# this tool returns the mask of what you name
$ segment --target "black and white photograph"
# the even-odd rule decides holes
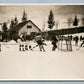
[[[16,4],[18,5],[12,4],[2,4],[4,5],[0,5],[0,80],[48,80],[83,80],[84,78],[84,5],[78,4],[24,4]]]

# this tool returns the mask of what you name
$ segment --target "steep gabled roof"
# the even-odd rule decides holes
[[[41,32],[40,28],[36,25],[30,20],[26,21],[29,22],[30,22],[35,26],[36,26],[37,29]]]
[[[29,21],[22,22],[18,24],[9,30],[10,32],[11,30],[18,31],[19,30],[25,25],[29,22],[30,22],[35,26],[36,26],[37,29],[41,32],[40,28],[34,24],[31,20],[27,20]]]

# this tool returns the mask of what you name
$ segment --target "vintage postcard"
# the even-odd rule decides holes
[[[80,5],[70,4],[39,4],[30,4],[32,5],[26,4],[24,5],[20,4],[16,5],[10,4],[6,5],[0,5],[0,80],[77,80],[75,79],[83,80],[84,78],[84,30],[84,5],[78,4]]]

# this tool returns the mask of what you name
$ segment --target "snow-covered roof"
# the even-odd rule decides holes
[[[37,29],[41,32],[40,28],[36,25],[30,20],[26,21],[25,21],[18,24],[9,30],[13,29],[11,30],[16,30],[17,31],[29,22],[30,22],[35,26],[36,26]]]

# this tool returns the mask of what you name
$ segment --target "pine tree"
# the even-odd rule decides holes
[[[11,20],[10,28],[14,27],[14,22],[15,21]]]
[[[27,21],[27,13],[26,15],[25,10],[23,13],[22,22]]]
[[[2,30],[4,33],[7,32],[7,28],[8,30],[7,25],[4,21],[2,28]]]
[[[3,40],[6,40],[7,42],[7,34],[8,36],[7,32],[8,33],[7,31],[8,27],[7,29],[7,25],[4,21],[2,28],[2,32],[3,30],[2,35]]]
[[[52,29],[54,25],[55,21],[54,20],[54,16],[52,10],[50,10],[50,13],[48,19],[48,28]]]
[[[18,20],[16,16],[14,22],[14,25],[17,25],[18,24]]]
[[[73,26],[78,26],[78,22],[79,22],[77,17],[76,15],[73,23]]]

